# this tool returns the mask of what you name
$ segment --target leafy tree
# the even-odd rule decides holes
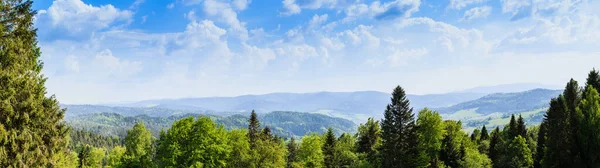
[[[438,112],[430,110],[426,108],[419,112],[418,118],[416,122],[417,126],[416,133],[418,135],[419,143],[419,149],[423,151],[425,155],[425,159],[431,167],[439,167],[439,153],[441,149],[442,144],[442,140],[444,137],[442,133],[444,128],[443,122],[441,117]]]
[[[456,122],[457,121],[447,120],[443,122],[445,127],[444,129],[444,133],[442,141],[442,146],[440,154],[440,160],[443,161],[446,166],[453,167],[459,167],[461,161],[465,154],[463,148],[462,143],[464,139],[469,137],[461,131],[462,127],[460,121]]]
[[[253,110],[252,110],[250,118],[248,121],[249,125],[248,126],[248,134],[251,147],[251,149],[255,147],[256,146],[255,143],[259,137],[260,129],[260,123],[258,120],[256,112]]]
[[[251,155],[253,156],[252,159],[251,167],[264,168],[278,168],[286,166],[286,154],[287,152],[285,144],[279,139],[265,137],[263,138],[259,138],[256,142],[256,147],[252,150]]]
[[[471,141],[476,142],[479,140],[479,136],[481,136],[480,133],[481,131],[478,129],[474,129],[470,137]]]
[[[335,146],[335,161],[334,159],[335,166],[333,167],[350,167],[358,163],[358,157],[355,151],[356,147],[356,137],[353,136],[348,133],[343,133],[337,140]]]
[[[524,138],[519,135],[513,139],[508,148],[510,152],[506,153],[508,154],[509,162],[507,162],[507,167],[513,168],[517,168],[532,167],[533,165],[532,153],[527,145],[525,138]]]
[[[287,162],[286,167],[289,168],[293,168],[295,163],[296,163],[297,157],[298,146],[295,141],[295,139],[293,136],[287,146],[288,152]]]
[[[112,149],[109,153],[106,159],[107,165],[107,167],[112,168],[119,168],[123,166],[122,160],[125,154],[126,150],[125,148],[120,146],[117,146],[113,148]]]
[[[485,125],[482,127],[481,133],[479,139],[482,140],[488,140],[489,138],[489,134]]]
[[[573,166],[574,162],[571,152],[570,126],[569,123],[570,119],[569,114],[567,110],[566,104],[564,102],[564,98],[561,94],[559,97],[551,100],[550,105],[546,115],[547,126],[546,141],[544,153],[544,158],[542,162],[543,167],[568,167]]]
[[[535,157],[534,164],[534,168],[541,168],[542,166],[542,160],[544,156],[545,146],[546,148],[546,142],[547,122],[545,119],[540,125],[537,137],[537,144]]]
[[[151,134],[149,130],[147,129],[143,123],[138,123],[130,130],[129,130],[125,139],[125,144],[126,150],[124,158],[123,165],[127,167],[151,167],[154,165],[152,161],[153,155],[153,146],[154,138]]]
[[[82,146],[81,150],[79,154],[80,163],[80,167],[85,168],[89,168],[102,167],[102,162],[105,154],[105,150],[102,148],[96,148],[90,145],[85,144],[87,145]]]
[[[329,127],[327,132],[324,134],[324,138],[325,142],[322,147],[323,152],[324,156],[324,164],[326,168],[333,168],[335,165],[334,161],[336,157],[335,154],[336,154],[335,150],[336,142],[336,138],[331,127]]]
[[[406,96],[405,91],[399,86],[397,86],[392,93],[391,104],[387,105],[381,125],[382,129],[382,138],[381,159],[382,167],[416,167],[411,159],[415,158],[412,152],[416,150],[417,146],[416,144],[412,145],[410,143],[410,139],[414,134],[414,117],[410,103]]]
[[[54,165],[55,167],[64,168],[76,168],[80,166],[79,162],[78,153],[76,152],[69,151],[67,152],[63,152],[56,154],[52,160],[56,161],[55,162]]]
[[[232,149],[228,141],[228,135],[224,128],[213,123],[211,119],[204,117],[199,117],[195,122],[193,117],[189,117],[175,122],[172,127],[165,132],[163,131],[158,142],[157,156],[156,157],[160,167],[225,167],[229,158]],[[127,151],[129,151],[129,147],[127,147]]]
[[[459,161],[460,165],[459,167],[472,168],[476,168],[474,167],[481,168],[491,168],[492,166],[491,160],[484,154],[479,153],[477,149],[469,148],[465,148],[464,155],[464,157]]]
[[[298,161],[302,163],[302,167],[313,168],[320,168],[324,166],[324,158],[322,150],[323,143],[322,137],[315,133],[310,133],[312,134],[307,135],[302,138],[302,142],[300,143],[300,147],[298,151]]]
[[[357,149],[357,153],[366,155],[366,161],[371,164],[376,165],[380,165],[378,158],[378,149],[381,145],[381,130],[380,126],[379,121],[375,121],[371,116],[364,125],[360,124],[358,128],[358,136]]]
[[[517,134],[524,138],[528,137],[527,136],[527,129],[523,119],[521,115],[519,115],[519,117],[517,121]]]
[[[235,168],[244,167],[250,167],[251,163],[251,158],[252,158],[250,150],[250,146],[248,137],[247,132],[248,131],[240,129],[236,129],[231,131],[227,134],[229,134],[228,145],[231,146],[231,151],[230,155],[229,160],[227,163],[227,167]]]
[[[575,118],[576,116],[580,122],[579,129],[579,133],[577,137],[581,146],[581,155],[586,166],[587,167],[600,167],[600,148],[600,127],[600,97],[598,93],[594,87],[590,85],[586,90],[584,96],[576,110]]]
[[[40,49],[37,45],[37,33],[33,23],[36,12],[32,8],[32,0],[2,0],[0,4],[0,100],[0,136],[0,167],[47,167],[55,166],[60,161],[55,159],[63,159],[67,152],[67,144],[68,128],[62,121],[65,111],[59,107],[59,103],[54,96],[46,97],[46,89],[44,85],[47,78],[42,75],[43,64],[40,58]]]

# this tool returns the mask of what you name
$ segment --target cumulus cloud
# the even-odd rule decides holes
[[[452,9],[459,10],[468,6],[469,5],[481,3],[487,0],[450,0],[450,5],[449,3],[448,8]]]
[[[99,65],[105,69],[106,75],[113,77],[127,77],[136,74],[142,70],[141,62],[137,61],[122,60],[119,58],[115,57],[109,49],[107,49],[100,52],[95,56],[94,60],[94,64]]]
[[[314,10],[322,8],[327,8],[331,9],[340,8],[344,8],[351,5],[358,3],[361,0],[284,0],[282,1],[283,7],[283,11],[280,13],[283,15],[292,15],[300,13],[303,9],[309,9]]]
[[[461,20],[465,21],[469,21],[475,19],[488,17],[491,13],[492,12],[492,8],[489,6],[484,6],[480,7],[475,7],[470,9],[466,11],[461,19]]]
[[[420,4],[420,0],[396,0],[396,1],[382,4],[386,10],[382,13],[378,14],[375,18],[380,20],[385,19],[403,18],[407,18],[411,16],[411,14],[417,12],[419,9]]]
[[[229,3],[219,1],[215,0],[205,0],[203,7],[205,13],[210,16],[215,17],[220,21],[225,23],[229,25],[230,32],[235,33],[241,39],[246,40],[248,37],[248,31],[244,23],[239,20],[237,16],[237,13]],[[248,2],[245,2],[246,6]],[[238,5],[233,5],[236,6]]]
[[[392,67],[396,67],[401,66],[407,64],[408,60],[413,59],[424,56],[428,54],[428,50],[425,48],[419,48],[415,49],[411,49],[399,50],[396,51],[388,57],[390,64]]]

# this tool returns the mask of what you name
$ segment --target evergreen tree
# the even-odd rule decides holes
[[[295,139],[293,136],[287,146],[288,153],[287,160],[287,168],[293,168],[295,163],[297,159],[297,154],[298,146],[295,141]]]
[[[153,167],[154,163],[152,162],[153,154],[154,154],[153,147],[154,138],[151,134],[150,130],[147,129],[143,123],[136,123],[132,129],[128,131],[125,140],[125,146],[126,150],[123,165],[126,167]]]
[[[567,115],[569,119],[566,126],[567,131],[568,135],[566,138],[568,138],[568,144],[570,149],[571,159],[573,162],[572,166],[578,167],[582,167],[584,161],[585,156],[583,156],[581,152],[583,149],[581,144],[579,144],[578,136],[580,133],[579,127],[581,123],[581,118],[575,116],[576,114],[576,109],[581,99],[581,91],[577,81],[571,79],[567,84],[563,93],[563,102],[565,105]]]
[[[382,138],[381,159],[382,167],[415,167],[411,161],[414,156],[411,156],[411,151],[414,151],[417,146],[411,146],[409,142],[414,130],[414,117],[410,103],[406,96],[405,91],[399,86],[397,86],[392,93],[391,104],[387,105],[381,125],[382,131]]]
[[[336,138],[331,127],[330,126],[324,136],[325,142],[322,147],[323,152],[324,156],[324,164],[326,168],[332,168],[336,166],[334,162],[335,157],[336,158],[335,154]]]
[[[569,167],[574,165],[574,162],[571,151],[570,127],[569,124],[570,119],[567,109],[566,105],[564,102],[564,98],[561,94],[558,98],[555,98],[550,101],[550,106],[546,114],[547,118],[547,124],[546,141],[546,146],[544,152],[544,158],[542,162],[543,167]]]
[[[489,134],[485,125],[481,128],[483,129],[481,131],[480,138],[478,139],[483,140],[488,140],[489,138]]]
[[[257,115],[254,110],[252,110],[250,118],[248,121],[249,122],[248,131],[248,135],[251,147],[252,150],[256,145],[255,141],[259,138],[260,128],[260,123],[258,120]]]
[[[533,161],[531,152],[528,146],[527,145],[525,138],[524,138],[519,135],[513,139],[509,145],[508,150],[511,152],[507,152],[509,160],[507,162],[505,167],[514,168],[525,168],[532,167],[533,165]]]
[[[501,145],[501,133],[498,126],[492,131],[491,136],[489,149],[488,156],[492,161],[492,162],[495,166],[498,162],[498,157],[497,157],[500,152],[498,150],[499,145]]]
[[[348,133],[344,133],[337,139],[335,149],[335,167],[343,167],[341,168],[351,167],[357,164],[359,159],[357,154],[356,153],[356,137],[351,135]]]
[[[358,133],[357,152],[362,154],[366,154],[366,160],[370,163],[374,165],[379,165],[378,159],[377,157],[378,149],[381,144],[381,130],[380,126],[379,121],[375,121],[371,116],[364,125],[360,124],[358,129]]]
[[[542,160],[544,156],[544,152],[546,144],[546,138],[547,126],[546,128],[547,122],[545,118],[540,125],[537,137],[537,142],[536,153],[534,163],[534,168],[541,168],[542,166]]]
[[[579,133],[577,137],[581,146],[581,155],[586,166],[587,167],[600,167],[600,124],[600,97],[598,93],[594,87],[590,85],[586,90],[579,106],[576,110],[576,115],[572,117],[577,117],[580,122],[579,129]]]
[[[80,150],[79,154],[80,162],[79,160],[80,166],[82,168],[89,168],[102,167],[103,163],[102,162],[105,154],[105,150],[102,148],[96,148],[90,145],[86,144],[85,143]]]
[[[37,31],[34,27],[34,18],[37,12],[32,9],[32,0],[2,0],[0,4],[0,100],[0,136],[0,167],[52,167],[60,161],[54,159],[64,159],[71,155],[67,148],[68,129],[62,121],[65,111],[59,107],[59,103],[54,96],[46,97],[46,89],[44,85],[47,79],[42,74],[43,63],[40,59],[41,52],[37,44]]]
[[[417,123],[417,128],[416,132],[418,136],[419,144],[419,149],[424,155],[424,161],[432,167],[439,167],[439,154],[441,150],[442,140],[444,137],[442,133],[444,129],[444,124],[441,117],[438,112],[430,110],[426,108],[419,112]],[[419,160],[419,157],[415,158]],[[419,163],[419,161],[416,162]]]
[[[477,129],[472,130],[474,131],[472,132],[470,137],[471,141],[476,142],[477,142],[480,135],[481,130],[480,132],[480,130],[476,128]]]
[[[594,89],[599,90],[600,88],[600,76],[598,71],[595,68],[591,71],[590,71],[586,80],[585,91],[583,92],[587,92],[587,88],[590,86],[592,86]]]
[[[106,159],[106,163],[107,167],[112,168],[121,168],[123,164],[122,161],[126,151],[125,147],[117,146],[111,149]]]
[[[517,134],[526,139],[527,135],[527,129],[524,121],[521,115],[520,114],[517,122]]]
[[[464,140],[468,138],[468,136],[462,132],[462,127],[460,121],[456,122],[451,120],[447,120],[443,122],[445,127],[444,131],[445,133],[442,140],[442,146],[440,154],[440,160],[443,161],[444,165],[451,167],[459,167],[460,163],[463,158],[465,154],[465,150],[462,144]]]
[[[518,124],[516,120],[515,119],[514,114],[512,114],[511,117],[508,127],[507,133],[508,131],[508,137],[509,141],[512,141],[512,139],[519,135],[518,126]]]

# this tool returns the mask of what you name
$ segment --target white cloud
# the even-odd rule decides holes
[[[175,3],[171,3],[167,5],[166,8],[171,9],[175,7]]]
[[[112,53],[110,50],[106,49],[107,50],[102,51],[97,54],[96,55],[94,61],[95,64],[100,65],[105,68],[107,75],[112,76],[123,77],[127,77],[135,74],[141,71],[142,69],[141,62],[137,61],[132,61],[122,60],[112,55]]]
[[[104,5],[97,7],[85,4],[80,0],[55,0],[52,4],[46,11],[38,14],[36,22],[46,22],[50,28],[64,29],[64,34],[71,34],[90,33],[90,32],[106,28],[119,21],[130,21],[133,14],[131,11],[117,9],[111,5]],[[47,25],[42,23],[45,27]]]
[[[317,28],[315,27],[319,26],[327,21],[328,16],[327,14],[319,15],[315,14],[310,21],[308,27],[311,28]]]
[[[413,49],[399,50],[395,51],[392,55],[388,56],[389,62],[392,67],[396,67],[408,64],[408,60],[418,58],[424,56],[428,54],[428,50],[425,48],[416,48],[418,49]]]
[[[394,1],[382,3],[379,1],[374,1],[369,5],[362,3],[353,4],[348,6],[343,12],[347,15],[341,22],[348,22],[363,17],[373,17],[376,19],[385,19],[406,18],[410,17],[414,13],[419,11],[420,0],[396,0]]]
[[[205,0],[203,7],[205,13],[210,16],[216,17],[220,21],[225,23],[229,25],[230,32],[235,33],[240,39],[245,40],[248,38],[248,31],[246,27],[245,28],[245,23],[241,22],[237,17],[237,14],[229,3],[227,3],[215,0]]]
[[[251,0],[233,0],[232,3],[234,8],[239,11],[243,11],[243,10],[247,9],[248,6],[251,2]]]
[[[466,11],[461,19],[461,20],[468,21],[475,19],[488,17],[491,13],[492,12],[492,8],[489,6],[484,6],[480,7],[475,7]]]
[[[65,67],[66,69],[73,72],[78,73],[80,70],[79,62],[77,61],[76,57],[72,56],[69,56],[65,57],[65,63],[64,61]]]
[[[282,3],[283,3],[283,7],[284,11],[280,13],[283,15],[290,15],[297,14],[301,12],[301,8],[295,3],[295,0],[283,0]]]
[[[147,15],[143,16],[142,17],[142,21],[141,22],[142,24],[146,22],[148,17]]]
[[[134,2],[130,7],[130,9],[134,10],[138,8],[141,4],[145,2],[145,0],[138,0],[134,1]]]
[[[283,11],[280,13],[283,15],[291,15],[300,13],[302,9],[309,9],[314,10],[322,8],[327,8],[332,9],[339,8],[343,8],[357,3],[361,1],[359,0],[284,0],[282,1],[283,7]]]
[[[468,6],[468,5],[481,3],[487,0],[450,0],[450,5],[449,3],[448,8],[452,9],[459,10],[463,8]]]

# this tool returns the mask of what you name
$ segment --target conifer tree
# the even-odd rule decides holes
[[[358,129],[358,133],[357,152],[359,153],[366,154],[367,160],[370,164],[379,165],[378,158],[377,159],[378,148],[381,144],[381,130],[380,126],[379,121],[375,121],[371,116],[364,125],[360,124]]]
[[[294,167],[294,163],[296,162],[298,146],[295,141],[295,139],[293,136],[287,146],[288,153],[287,160],[287,168],[292,168]]]
[[[336,138],[331,127],[330,126],[324,136],[325,141],[322,147],[324,158],[324,164],[326,168],[332,168],[336,166],[334,162],[335,158],[335,154]]]
[[[526,140],[527,135],[527,129],[524,121],[521,115],[519,115],[519,117],[517,121],[517,134],[524,138],[525,138],[526,141],[527,139]]]
[[[415,167],[413,166],[410,159],[415,158],[410,156],[412,150],[417,146],[411,146],[409,142],[414,130],[414,117],[410,103],[406,96],[405,91],[399,86],[397,86],[392,93],[391,103],[387,105],[381,125],[382,131],[382,138],[381,159],[382,167]]]
[[[470,137],[471,141],[476,142],[477,142],[480,135],[480,132],[482,132],[478,129],[474,129],[476,130],[472,130],[474,131],[472,132]]]
[[[256,146],[256,142],[259,137],[260,129],[260,123],[258,120],[257,115],[254,110],[252,110],[250,118],[248,121],[249,122],[248,131],[248,135],[250,143],[251,149],[252,149]]]
[[[600,167],[600,124],[600,97],[596,89],[592,86],[588,86],[579,106],[576,110],[576,115],[572,117],[577,117],[580,122],[579,129],[580,133],[576,136],[581,146],[581,150],[580,153],[586,167]]]
[[[498,159],[497,155],[499,154],[498,147],[498,145],[501,145],[501,133],[498,126],[492,131],[491,136],[489,149],[488,156],[492,161],[492,162],[494,165],[498,164]]]
[[[481,140],[485,140],[489,139],[489,134],[485,125],[482,127],[482,128],[481,132],[480,137],[479,139]]]
[[[587,88],[590,86],[591,86],[597,90],[599,90],[600,88],[600,76],[598,71],[594,68],[594,69],[590,71],[586,80],[585,91],[583,92],[587,92]]]
[[[569,167],[574,165],[573,156],[571,152],[571,138],[569,122],[570,118],[567,110],[566,103],[564,103],[564,98],[561,94],[558,98],[555,98],[550,101],[550,106],[546,114],[547,118],[547,125],[546,140],[546,145],[544,153],[544,158],[542,162],[542,167]]]
[[[516,120],[515,119],[514,114],[512,114],[511,117],[510,121],[508,127],[509,125],[507,132],[508,130],[508,137],[509,141],[512,141],[512,139],[519,135],[518,128],[518,124]]]
[[[67,147],[68,128],[62,121],[65,111],[59,107],[59,103],[54,96],[46,97],[46,89],[44,85],[47,79],[42,74],[43,64],[40,59],[41,52],[37,44],[37,32],[33,25],[36,12],[32,8],[32,0],[2,0],[0,4],[0,100],[0,145],[0,167],[50,167],[57,166],[59,156],[70,156]]]
[[[507,152],[507,158],[509,159],[506,164],[506,167],[517,168],[525,168],[532,167],[533,165],[533,161],[531,152],[528,146],[527,145],[525,138],[524,138],[519,135],[518,136],[514,138],[511,142],[508,147],[509,152]]]
[[[440,154],[440,159],[446,166],[453,167],[459,167],[461,161],[465,155],[465,149],[463,145],[462,145],[464,140],[467,140],[468,136],[461,131],[462,127],[460,121],[456,122],[457,121],[448,120],[444,121],[445,128],[444,130],[445,134],[442,140],[442,146]]]
[[[536,154],[534,160],[534,168],[541,168],[542,166],[542,160],[544,156],[544,154],[546,143],[547,122],[545,118],[540,125],[539,128],[537,140]]]
[[[566,112],[569,118],[568,123],[565,128],[568,129],[568,136],[567,136],[569,144],[570,148],[571,159],[573,162],[573,166],[579,167],[583,164],[585,156],[582,155],[581,151],[583,150],[577,135],[581,134],[580,133],[579,127],[581,123],[581,118],[575,116],[576,114],[576,109],[579,104],[582,94],[578,82],[573,79],[570,79],[565,88],[563,92],[563,103],[565,104]]]

